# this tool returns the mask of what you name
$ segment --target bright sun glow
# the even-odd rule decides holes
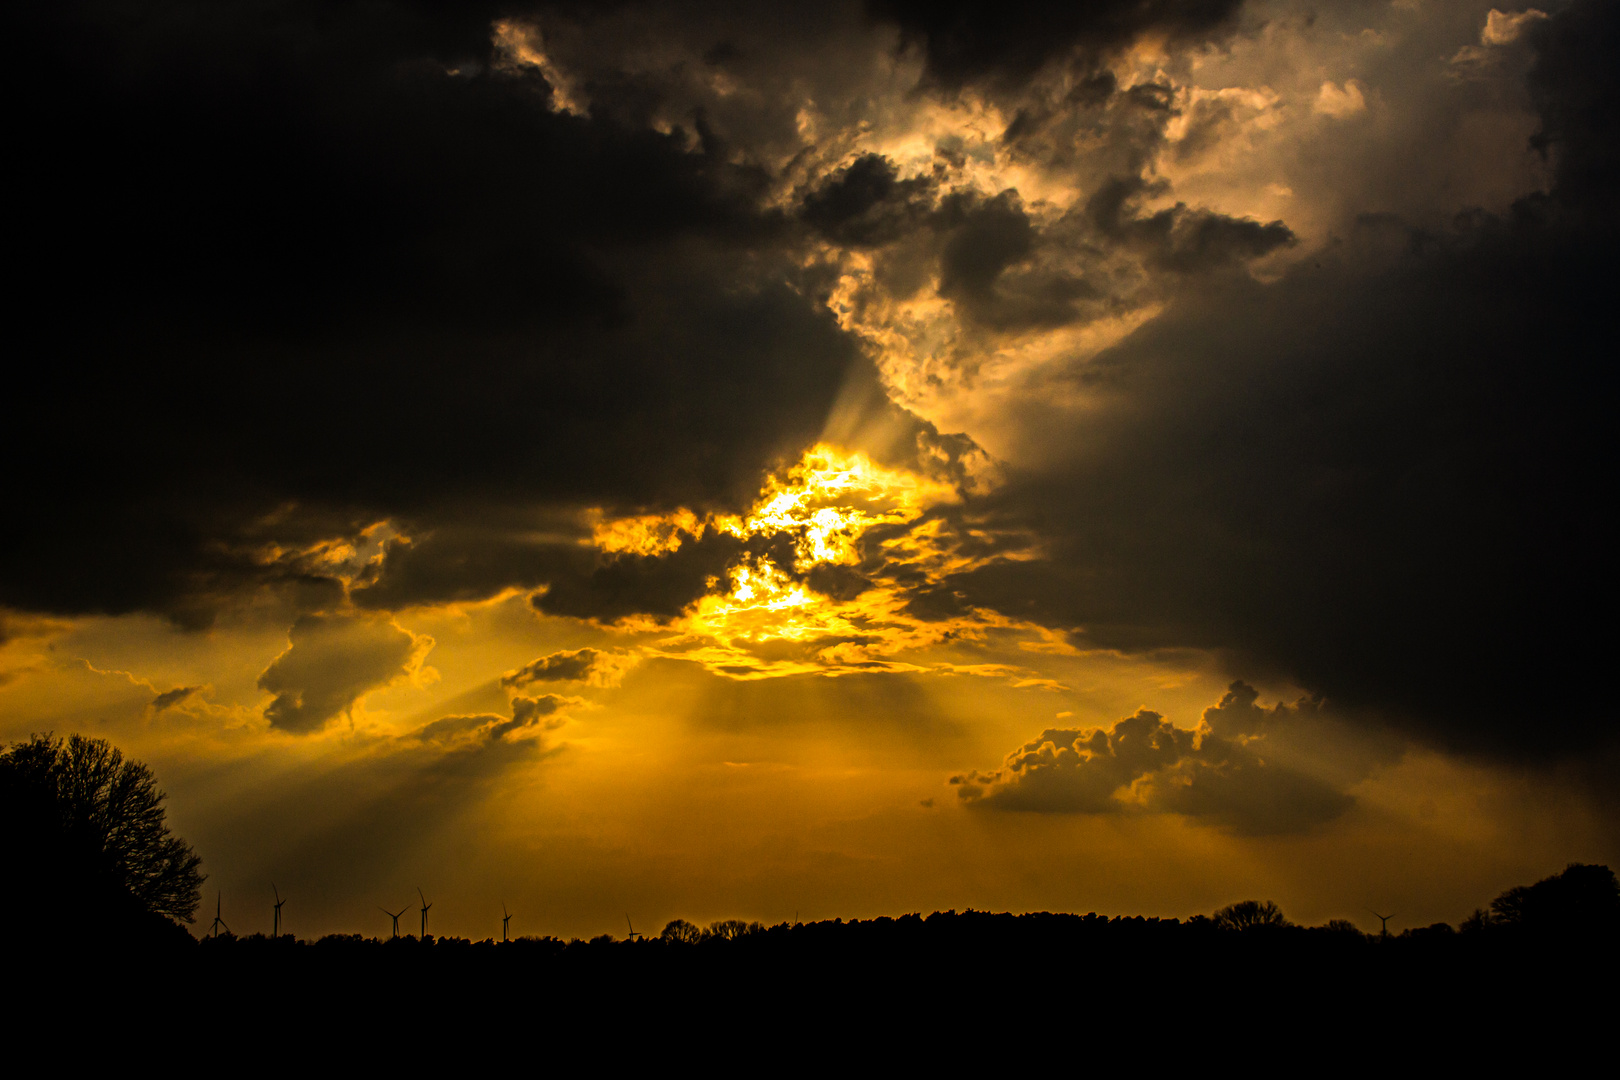
[[[700,517],[690,511],[600,520],[594,538],[602,552],[646,557],[667,554],[712,532],[754,542],[752,549],[710,581],[710,590],[672,626],[678,632],[647,647],[647,653],[699,662],[731,677],[748,678],[815,672],[824,674],[931,667],[897,658],[948,641],[978,639],[989,626],[1013,626],[1009,620],[974,609],[946,618],[921,619],[909,606],[917,591],[985,561],[962,553],[963,540],[985,541],[989,538],[964,520],[947,524],[938,509],[961,504],[953,486],[920,473],[881,466],[865,455],[823,443],[811,448],[793,467],[768,479],[753,509],[747,514]],[[792,561],[783,565],[759,550],[759,541],[777,541],[791,539]],[[817,580],[818,573],[837,579],[835,584]]]
[[[790,533],[796,537],[796,570],[805,571],[818,563],[851,564],[859,560],[858,542],[862,534],[877,524],[904,525],[919,518],[929,507],[956,500],[956,492],[948,485],[908,472],[886,469],[873,463],[865,454],[845,452],[820,443],[783,477],[771,477],[757,507],[744,519],[731,518],[717,523],[720,528],[742,538],[754,534]]]
[[[792,567],[779,567],[766,556],[749,559],[729,569],[729,589],[702,598],[691,620],[694,630],[722,640],[756,642],[775,638],[801,641],[861,633],[850,607],[818,594],[788,571],[805,574],[818,565],[851,566],[862,562],[862,536],[877,524],[904,527],[919,519],[929,507],[957,499],[949,486],[912,473],[882,468],[864,454],[819,444],[783,476],[771,476],[754,510],[745,517],[722,518],[713,523],[718,530],[740,537],[790,535],[795,543]]]

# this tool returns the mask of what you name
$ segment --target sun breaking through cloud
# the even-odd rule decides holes
[[[83,731],[153,765],[222,892],[303,880],[334,931],[428,878],[464,883],[466,908],[442,892],[446,926],[522,896],[561,932],[606,933],[601,917],[857,916],[920,907],[1213,909],[1265,882],[1291,910],[1342,918],[1377,901],[1454,920],[1448,905],[1580,863],[1620,860],[1620,743],[1607,694],[1608,638],[1585,629],[1612,598],[1608,341],[1620,171],[1620,6],[1600,0],[1305,5],[1302,0],[727,3],[194,3],[59,0],[5,7],[12,57],[13,247],[29,269],[13,289],[10,351],[27,377],[0,401],[7,528],[0,531],[0,738]]]

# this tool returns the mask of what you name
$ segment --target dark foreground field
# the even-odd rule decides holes
[[[87,1049],[104,1033],[117,1045],[182,1038],[199,1053],[225,1061],[416,1066],[479,1062],[521,1052],[527,1071],[697,1061],[736,1071],[822,1071],[856,1059],[994,1073],[1010,1065],[1078,1071],[1092,1065],[1204,1060],[1256,1068],[1336,1072],[1351,1062],[1494,1069],[1514,1060],[1554,1067],[1586,1048],[1611,1046],[1618,936],[1610,913],[1574,902],[1515,911],[1500,900],[1458,929],[1442,924],[1383,938],[1341,923],[1315,928],[1199,916],[1186,920],[1043,913],[1016,915],[969,912],[772,926],[727,922],[642,940],[525,938],[503,943],[452,938],[193,938],[177,929],[136,942],[13,943],[9,982],[28,991],[24,1025],[77,1033]]]

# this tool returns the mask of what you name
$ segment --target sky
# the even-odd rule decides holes
[[[7,5],[12,165],[11,389],[0,400],[6,526],[0,532],[0,741],[74,732],[106,739],[156,771],[173,829],[202,854],[206,896],[239,934],[269,929],[274,886],[290,933],[387,933],[389,911],[430,901],[429,931],[478,938],[500,934],[618,935],[675,920],[857,918],[957,908],[1186,916],[1246,898],[1274,899],[1296,922],[1456,923],[1499,892],[1585,861],[1620,865],[1620,755],[1604,623],[1616,586],[1598,495],[1613,485],[1604,340],[1612,338],[1620,7],[1594,0],[1499,8],[1466,0],[745,3],[64,0]]]

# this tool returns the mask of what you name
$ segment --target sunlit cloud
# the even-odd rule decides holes
[[[1039,637],[1042,631],[993,612],[965,610],[950,616],[919,612],[919,599],[941,588],[949,575],[1000,560],[1034,557],[1026,541],[991,536],[974,525],[957,487],[924,473],[878,465],[868,455],[822,443],[807,451],[799,462],[768,479],[753,508],[746,514],[699,517],[690,511],[601,521],[595,533],[604,553],[668,554],[712,531],[754,545],[710,579],[708,591],[641,650],[642,656],[689,660],[732,678],[885,671],[959,670],[948,663],[920,655],[947,642],[977,639],[992,628]],[[1027,670],[995,668],[994,675],[1028,680]],[[556,659],[557,668],[579,664],[576,657]],[[537,673],[553,662],[543,657]]]
[[[1143,709],[1108,728],[1048,729],[1008,755],[1000,770],[959,774],[949,779],[964,804],[984,809],[1075,814],[1171,813],[1208,821],[1240,833],[1257,834],[1300,832],[1321,826],[1348,812],[1356,801],[1345,789],[1398,760],[1404,749],[1398,741],[1358,739],[1353,728],[1320,701],[1307,700],[1260,707],[1256,689],[1234,682],[1219,703],[1205,710],[1196,729],[1177,728],[1158,712]]]
[[[1314,111],[1338,120],[1342,120],[1365,111],[1366,103],[1362,86],[1357,80],[1352,79],[1345,82],[1342,86],[1329,82],[1323,82],[1313,107]]]
[[[1490,46],[1506,45],[1519,40],[1530,26],[1549,17],[1547,13],[1535,8],[1530,8],[1516,12],[1506,12],[1493,8],[1488,13],[1480,38],[1482,44]]]

